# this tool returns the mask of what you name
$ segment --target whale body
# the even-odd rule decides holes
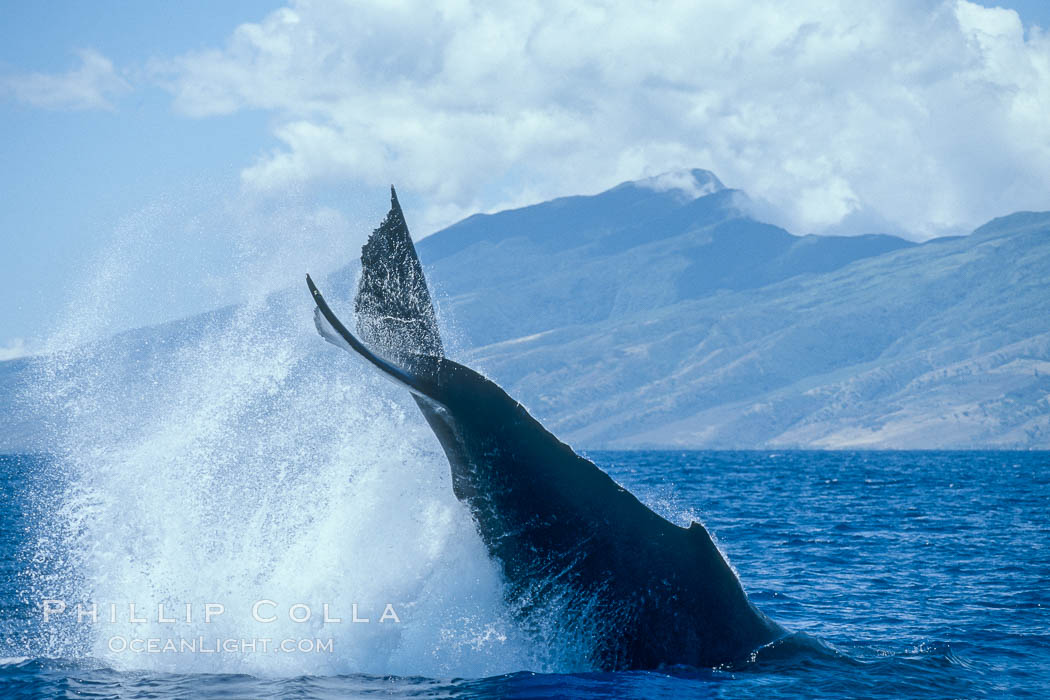
[[[417,289],[426,284],[415,251],[364,261],[358,295],[358,327],[369,343],[355,336],[338,318],[308,275],[307,282],[315,303],[316,327],[327,340],[357,355],[412,394],[449,459],[454,495],[468,507],[484,544],[504,577],[506,602],[531,627],[555,625],[583,643],[590,666],[604,670],[645,669],[678,664],[709,668],[745,660],[756,650],[788,634],[750,602],[737,577],[701,523],[682,528],[657,515],[595,465],[550,433],[501,387],[470,368],[444,357],[429,294],[424,298]],[[412,244],[393,190],[391,216],[374,232],[365,251],[400,250]],[[395,296],[386,301],[384,289],[392,290]],[[362,308],[371,318],[361,319]]]

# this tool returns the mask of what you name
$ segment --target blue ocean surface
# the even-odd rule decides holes
[[[178,670],[120,669],[91,655],[48,653],[36,598],[41,582],[27,577],[35,555],[32,533],[47,533],[47,494],[65,489],[49,457],[0,456],[0,697],[518,697],[626,697],[649,698],[712,697],[1046,697],[1050,685],[1050,453],[1020,452],[591,452],[586,454],[660,514],[690,514],[704,523],[738,573],[753,603],[795,634],[736,667],[715,669],[675,668],[629,672],[541,673],[529,668],[490,677],[471,678],[327,673],[323,666],[308,674],[183,673]]]

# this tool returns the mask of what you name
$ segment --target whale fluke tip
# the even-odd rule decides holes
[[[374,230],[362,248],[361,271],[353,306],[357,315],[357,329],[363,341],[389,357],[398,358],[407,353],[440,356],[444,354],[430,293],[396,193],[395,187],[391,185],[391,209],[378,228]]]

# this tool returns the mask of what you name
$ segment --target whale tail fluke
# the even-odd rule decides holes
[[[384,356],[396,360],[413,354],[443,357],[444,352],[431,296],[395,190],[391,185],[391,207],[384,221],[372,233],[361,251],[361,274],[355,299],[355,310],[358,334],[366,344]]]
[[[407,389],[415,396],[433,402],[442,403],[435,397],[436,391],[427,381],[376,354],[350,332],[331,309],[311,278],[308,274],[306,280],[316,305],[314,316],[315,325],[320,335],[327,341],[353,354],[359,355],[378,369],[384,376]]]
[[[360,277],[354,303],[357,337],[335,316],[308,274],[307,281],[317,307],[314,316],[316,329],[326,341],[364,358],[389,378],[409,389],[416,397],[425,416],[436,400],[431,382],[402,367],[417,367],[423,358],[445,358],[432,299],[394,187],[391,185],[391,207],[383,222],[372,233],[362,249]]]
[[[350,345],[332,326],[327,320],[319,307],[315,307],[314,312],[314,320],[315,326],[319,334],[328,342],[336,346],[349,352],[355,352]]]

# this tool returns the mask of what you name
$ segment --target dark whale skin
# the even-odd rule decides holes
[[[468,367],[443,358],[421,357],[412,362],[412,374],[425,378],[444,429],[434,429],[450,463],[454,494],[469,507],[485,544],[508,584],[508,600],[529,599],[528,615],[543,615],[546,611],[560,616],[559,624],[573,627],[594,640],[591,662],[601,669],[651,669],[668,663],[708,667],[744,660],[752,651],[784,635],[784,630],[755,608],[704,527],[695,522],[686,530],[654,513],[590,461],[578,455],[548,431],[500,387]]]
[[[502,388],[470,368],[443,357],[399,352],[402,367],[377,355],[345,328],[308,276],[321,335],[358,354],[413,393],[449,460],[454,493],[470,510],[479,533],[506,584],[505,597],[523,618],[538,626],[552,624],[587,642],[589,663],[602,670],[651,669],[666,665],[711,667],[744,661],[757,649],[787,634],[784,630],[751,604],[735,574],[700,523],[684,529],[657,515],[593,464],[551,434]]]
[[[389,359],[398,360],[402,355],[415,354],[445,356],[431,296],[395,190],[391,185],[391,205],[387,216],[369,237],[361,252],[361,272],[354,300],[358,334],[371,347]]]

